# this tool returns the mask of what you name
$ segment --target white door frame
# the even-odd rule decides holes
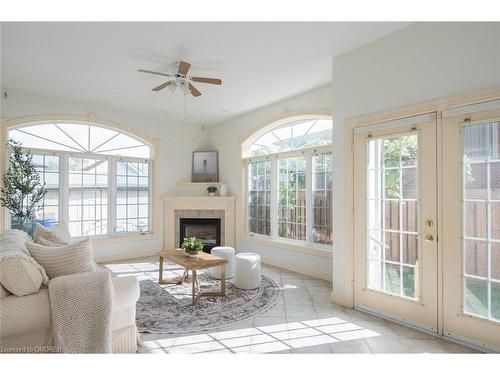
[[[344,254],[344,280],[345,290],[341,293],[332,292],[332,301],[351,308],[354,306],[354,259],[353,255],[354,235],[353,219],[354,205],[353,184],[354,162],[353,146],[354,142],[354,129],[358,127],[406,117],[415,116],[431,112],[437,112],[437,141],[439,145],[443,142],[441,128],[442,111],[467,105],[500,99],[500,85],[491,88],[475,91],[467,94],[439,99],[374,114],[347,119],[344,124],[345,128],[345,140],[344,159],[346,163],[344,178],[345,206],[343,216],[345,225]],[[438,240],[438,333],[443,335],[443,311],[442,307],[443,285],[443,265],[441,244]],[[440,151],[437,155],[438,175],[438,184],[442,185],[440,181],[442,160]],[[442,208],[440,203],[437,208],[437,215],[441,218]],[[441,196],[442,192],[438,190],[438,202],[441,202]],[[441,228],[438,228],[438,238],[442,237]]]

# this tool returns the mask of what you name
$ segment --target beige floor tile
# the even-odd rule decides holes
[[[367,344],[364,339],[357,339],[359,340],[340,341],[330,344],[330,348],[332,353],[345,354],[361,353],[363,354],[372,353],[369,346]]]
[[[450,352],[439,340],[431,338],[426,339],[401,339],[408,347],[411,353],[448,353]]]
[[[292,354],[329,354],[331,353],[331,349],[330,345],[328,343],[324,344],[306,346],[298,348],[292,348],[291,351]]]
[[[263,272],[276,280],[283,292],[281,301],[269,311],[247,320],[215,330],[199,333],[175,334],[140,334],[145,345],[138,348],[138,353],[208,353],[213,354],[236,353],[248,354],[255,353],[425,353],[473,353],[477,351],[468,348],[359,311],[330,302],[331,283],[275,267],[263,265]],[[157,280],[157,257],[150,257],[111,263],[103,265],[118,276],[134,275],[141,279]],[[166,269],[170,274],[181,273],[182,269],[174,265],[167,265]]]
[[[406,341],[400,339],[377,337],[370,338],[366,338],[365,340],[368,345],[373,353],[382,354],[405,353],[411,353],[411,348]]]
[[[254,327],[256,328],[274,325],[277,325],[286,323],[286,319],[285,315],[275,317],[273,316],[269,316],[259,315],[254,318]]]
[[[285,303],[285,309],[287,318],[291,317],[306,319],[313,319],[317,317],[316,312],[312,304],[293,304]]]
[[[277,304],[269,310],[261,314],[259,314],[259,316],[266,317],[280,317],[285,316],[285,307],[284,303],[279,303]]]

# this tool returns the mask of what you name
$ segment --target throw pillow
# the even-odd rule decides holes
[[[84,240],[57,247],[49,247],[34,243],[27,243],[26,245],[31,256],[46,270],[47,274],[50,279],[60,276],[79,273],[94,271],[95,267],[93,261],[92,248],[90,239],[84,239]]]
[[[5,289],[16,296],[22,296],[37,293],[39,290],[42,283],[47,285],[49,281],[44,269],[31,257],[21,252],[15,251],[3,253],[0,259],[0,282]]]
[[[69,244],[67,243],[62,244],[60,243],[54,242],[46,239],[42,237],[38,237],[38,243],[44,246],[51,247],[58,247],[63,246]]]
[[[7,252],[17,251],[29,255],[25,243],[31,241],[31,237],[26,233],[20,230],[12,229],[13,230],[8,230],[0,234],[0,256]]]
[[[66,224],[64,222],[60,222],[53,227],[48,228],[39,223],[36,223],[35,228],[34,234],[34,238],[35,242],[40,243],[40,239],[42,238],[61,245],[65,245],[71,242],[71,238]]]

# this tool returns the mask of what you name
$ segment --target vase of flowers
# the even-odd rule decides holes
[[[184,238],[184,240],[181,246],[181,247],[184,251],[185,255],[191,257],[196,258],[199,256],[199,252],[203,250],[203,248],[204,244],[199,240],[194,237],[190,237],[188,238]]]
[[[217,190],[217,187],[215,186],[209,186],[208,188],[207,186],[207,191],[209,194],[209,196],[214,197]]]

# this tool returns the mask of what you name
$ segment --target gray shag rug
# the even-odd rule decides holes
[[[191,298],[192,280],[190,275],[182,285],[159,285],[157,280],[146,279],[140,281],[141,295],[137,303],[136,321],[139,332],[158,333],[191,333],[219,328],[249,319],[272,308],[278,302],[281,291],[278,284],[270,277],[262,275],[261,287],[251,290],[236,289],[232,280],[226,280],[226,297],[201,297],[193,307]],[[209,271],[198,275],[201,291],[220,290],[220,281],[211,279]]]

